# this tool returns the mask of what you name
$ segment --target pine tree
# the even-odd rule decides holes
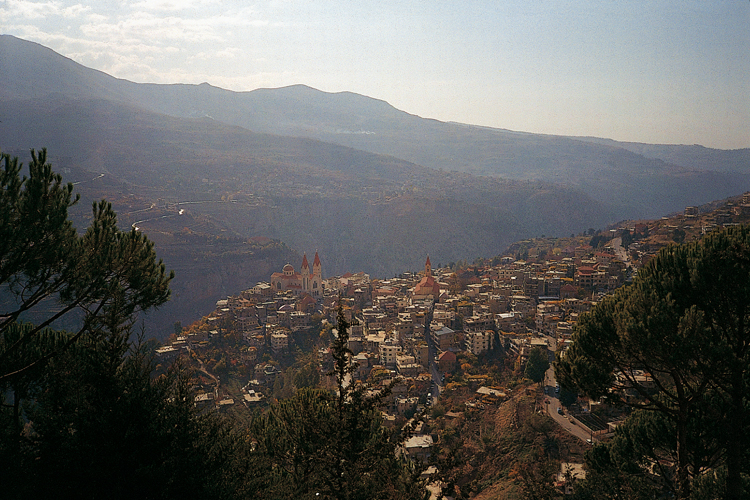
[[[544,380],[544,376],[550,365],[547,349],[537,346],[530,351],[524,373],[526,377],[539,384]]]
[[[22,468],[17,479],[26,498],[233,498],[238,482],[234,461],[238,440],[230,426],[212,414],[200,414],[193,403],[192,376],[178,364],[171,367],[167,374],[155,380],[150,377],[153,369],[152,355],[143,343],[129,344],[130,329],[118,328],[96,338],[87,336],[50,361],[30,392],[26,412],[29,422],[23,436],[23,447],[19,458]]]
[[[718,432],[711,436],[723,451],[722,467],[726,468],[726,498],[739,499],[743,496],[742,475],[748,472],[745,457],[750,419],[748,404],[750,365],[750,336],[748,330],[750,295],[750,227],[734,227],[707,235],[702,241],[664,248],[641,272],[632,285],[620,290],[582,318],[574,335],[572,347],[556,364],[556,372],[564,384],[575,385],[593,397],[622,394],[610,388],[636,390],[642,398],[644,408],[659,412],[670,421],[674,429],[676,496],[684,499],[690,497],[692,481],[703,472],[691,466],[691,441],[696,435],[692,422],[708,408],[719,409],[712,421]]]
[[[25,318],[35,324],[12,342],[0,341],[0,384],[49,360],[85,335],[95,333],[101,326],[101,318],[114,311],[123,317],[131,317],[135,312],[163,304],[169,297],[169,282],[174,274],[166,272],[163,263],[156,260],[153,245],[145,236],[134,230],[123,232],[118,229],[116,216],[110,204],[105,201],[93,204],[93,220],[84,235],[78,235],[68,216],[68,209],[78,201],[78,196],[73,197],[73,184],[63,184],[61,176],[53,172],[46,160],[46,150],[37,153],[32,150],[28,177],[20,177],[22,166],[17,159],[5,154],[0,155],[4,167],[0,171],[0,283],[7,292],[0,299],[0,337],[5,339],[7,330]],[[26,346],[45,329],[70,316],[77,318],[75,330],[63,345],[49,345],[23,367],[13,361]]]
[[[0,390],[5,403],[0,409],[0,468],[3,472],[3,495],[12,498],[68,497],[83,498],[222,498],[234,491],[235,439],[229,426],[213,417],[197,414],[190,390],[190,375],[177,365],[165,376],[152,381],[152,355],[143,343],[133,347],[129,342],[136,312],[163,304],[169,297],[169,282],[172,277],[156,259],[152,242],[136,231],[120,232],[112,206],[104,200],[93,205],[93,220],[84,234],[79,235],[68,218],[68,209],[78,201],[71,184],[65,184],[46,161],[46,150],[36,154],[33,150],[28,178],[19,176],[22,168],[17,159],[2,154],[3,168],[0,177],[0,285],[5,285],[0,301]],[[65,331],[50,328],[62,321],[76,329]]]
[[[352,376],[356,368],[351,361],[351,352],[348,348],[348,325],[339,306],[337,335],[332,346],[334,369],[329,375],[336,379],[335,394],[319,389],[306,388],[298,390],[294,397],[274,403],[268,412],[254,419],[251,432],[255,445],[248,458],[263,479],[251,474],[248,480],[255,488],[254,495],[278,498],[288,496],[295,498],[322,498],[346,500],[365,499],[412,499],[425,497],[426,492],[413,465],[397,453],[397,445],[382,426],[380,407],[390,388],[378,388],[355,382]]]

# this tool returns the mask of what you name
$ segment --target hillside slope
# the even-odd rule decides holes
[[[232,205],[191,205],[191,212],[209,214],[228,232],[239,237],[267,236],[280,239],[300,252],[319,250],[328,258],[327,273],[339,273],[360,269],[382,276],[418,267],[427,253],[444,262],[495,254],[510,242],[536,233],[577,232],[591,224],[603,224],[614,215],[606,206],[575,190],[541,182],[514,181],[437,171],[392,158],[312,140],[255,133],[208,119],[178,119],[107,100],[56,100],[0,101],[0,114],[9,118],[0,123],[4,150],[26,158],[28,148],[47,146],[57,167],[83,169],[94,175],[103,173],[118,182],[118,189],[152,201],[160,198],[172,202],[232,200]],[[141,227],[148,233],[148,223]]]
[[[225,276],[214,288],[221,296],[248,287],[289,261],[294,265],[302,252],[320,251],[326,275],[362,270],[380,277],[420,268],[426,253],[437,263],[494,256],[514,241],[538,235],[567,235],[625,219],[654,217],[750,190],[748,150],[730,152],[620,144],[612,141],[536,135],[422,119],[396,109],[383,101],[347,92],[332,94],[301,86],[236,93],[207,85],[157,85],[132,83],[80,65],[40,45],[5,35],[0,36],[0,71],[7,76],[0,90],[0,150],[28,159],[28,149],[47,147],[54,167],[77,186],[84,199],[76,216],[84,223],[90,201],[103,197],[113,201],[123,225],[135,224],[158,242],[158,252],[179,272]],[[278,240],[280,251],[262,262],[246,253],[248,263],[237,264],[237,245],[257,237]],[[174,244],[175,237],[189,230],[206,238],[196,245]],[[191,295],[187,291],[174,294],[177,301]],[[227,251],[214,252],[217,240]],[[178,310],[191,310],[186,301]]]
[[[541,180],[582,190],[594,199],[616,211],[615,219],[651,217],[736,194],[750,188],[750,149],[725,151],[689,146],[659,146],[622,143],[604,139],[574,138],[524,133],[424,119],[398,110],[383,101],[347,92],[331,94],[300,85],[277,89],[260,89],[248,92],[232,92],[208,85],[159,85],[128,82],[79,65],[39,45],[3,35],[0,39],[0,70],[5,74],[20,74],[4,90],[0,96],[17,99],[39,99],[50,95],[115,100],[143,109],[182,118],[209,117],[213,120],[259,132],[310,138],[394,157],[429,168],[522,180]]]

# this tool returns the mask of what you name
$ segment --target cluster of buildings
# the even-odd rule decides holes
[[[720,225],[736,224],[740,218],[750,217],[750,192],[741,201],[712,217],[701,215],[696,208],[688,207],[682,215],[611,231],[607,246],[595,248],[580,241],[574,247],[541,249],[531,244],[522,256],[496,258],[492,264],[457,270],[432,268],[429,256],[421,273],[405,273],[390,279],[374,279],[362,272],[323,279],[321,259],[316,251],[311,267],[305,254],[298,272],[290,263],[264,281],[237,295],[221,300],[206,321],[214,326],[207,333],[191,333],[195,338],[179,337],[173,344],[162,348],[160,356],[173,357],[192,345],[199,349],[227,323],[240,332],[244,343],[240,361],[252,367],[252,380],[245,387],[244,404],[260,404],[282,371],[268,356],[277,359],[303,345],[310,333],[335,328],[340,306],[349,325],[349,345],[357,369],[353,376],[360,380],[398,380],[382,411],[385,425],[395,425],[399,418],[407,419],[434,400],[446,374],[453,372],[462,353],[481,356],[500,349],[522,368],[532,348],[539,346],[547,349],[553,338],[558,349],[565,349],[581,314],[591,309],[601,297],[623,285],[635,268],[646,263],[663,246],[674,241],[677,233],[705,232]],[[485,386],[486,376],[465,377],[477,394],[466,406],[481,408],[507,399],[502,388]],[[415,459],[428,460],[435,438],[428,428],[418,428],[404,444],[403,452]],[[576,415],[577,426],[590,432],[592,438],[611,432],[614,424],[590,421],[595,416],[585,412]],[[332,370],[333,357],[329,346],[316,351],[322,375]],[[199,404],[213,403],[218,408],[233,401],[217,394],[203,394]],[[612,240],[625,232],[633,236],[625,250]],[[559,488],[566,489],[569,471],[558,478]],[[564,464],[576,477],[578,464]],[[651,383],[647,374],[640,374],[642,386]]]
[[[206,328],[193,330],[157,351],[157,356],[167,359],[179,355],[182,349],[199,351],[210,344],[211,336],[218,335],[230,328],[242,338],[242,344],[232,362],[245,364],[253,378],[254,402],[260,401],[257,394],[272,387],[275,379],[281,372],[278,361],[308,343],[311,333],[335,327],[340,303],[349,326],[349,347],[358,366],[355,377],[364,381],[376,374],[381,378],[401,377],[404,382],[394,389],[387,411],[397,416],[406,416],[432,399],[433,385],[455,369],[461,352],[479,356],[496,349],[506,349],[522,365],[531,348],[547,343],[543,336],[551,336],[563,341],[569,338],[579,314],[591,308],[598,295],[620,285],[623,280],[623,266],[612,252],[579,246],[540,258],[532,253],[525,261],[504,258],[494,265],[470,268],[456,272],[449,269],[432,269],[429,256],[421,273],[406,273],[387,280],[371,279],[366,273],[348,274],[323,279],[321,259],[316,251],[311,267],[305,254],[299,272],[290,264],[248,290],[218,301],[215,309],[205,320]],[[321,373],[327,373],[332,363],[331,349],[324,347],[317,352]]]

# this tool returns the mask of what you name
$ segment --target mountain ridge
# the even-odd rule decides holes
[[[112,200],[124,226],[138,222],[141,229],[167,246],[186,228],[207,238],[198,254],[186,252],[184,246],[159,248],[174,262],[200,259],[200,251],[217,260],[210,269],[233,278],[217,287],[238,287],[241,279],[220,269],[240,268],[209,248],[214,238],[241,241],[258,237],[273,238],[287,247],[257,265],[258,273],[244,265],[247,288],[292,252],[320,250],[326,275],[362,270],[380,278],[420,267],[426,253],[437,263],[495,256],[511,243],[532,236],[576,233],[626,219],[651,218],[750,190],[750,150],[712,151],[686,165],[690,150],[629,146],[490,128],[424,119],[397,109],[386,102],[350,92],[326,93],[301,84],[278,89],[260,89],[238,93],[207,84],[138,84],[81,65],[37,44],[3,34],[0,38],[0,71],[12,77],[0,90],[0,148],[25,159],[28,149],[47,147],[55,169],[65,171],[64,180],[76,181],[85,201],[102,197]],[[181,286],[201,286],[198,273]],[[179,216],[174,206],[187,201],[185,216]],[[706,162],[721,163],[721,169],[704,169]],[[183,303],[179,311],[197,310]],[[131,214],[154,213],[153,219]]]
[[[524,147],[513,147],[512,156],[551,140],[557,148],[571,140],[576,143],[627,149],[631,151],[653,149],[653,145],[642,145],[605,139],[538,134],[421,118],[395,108],[385,101],[346,91],[333,93],[320,91],[301,83],[276,89],[263,88],[239,92],[231,91],[209,84],[141,84],[113,77],[103,72],[85,67],[38,44],[3,34],[0,38],[1,68],[7,75],[23,59],[25,65],[41,56],[44,68],[53,68],[59,64],[75,68],[74,74],[81,78],[88,75],[94,82],[75,82],[68,94],[80,96],[85,89],[96,96],[128,102],[150,110],[174,116],[190,117],[205,116],[256,131],[313,138],[368,151],[402,158],[427,167],[450,169],[485,175],[499,175],[515,178],[524,178],[523,170],[507,158],[502,169],[493,161],[508,143],[501,144],[484,154],[472,154],[464,148],[461,155],[441,155],[424,152],[445,149],[446,137],[456,136],[455,143],[471,144],[475,150],[480,143],[511,137],[532,143]],[[686,154],[679,156],[653,153],[647,157],[660,159],[676,165],[704,170],[715,163],[715,157],[686,165],[675,159],[685,159]],[[36,81],[34,97],[56,92],[71,78],[64,78],[58,81],[31,79]],[[735,162],[741,171],[750,168],[750,148],[731,150],[739,157]],[[420,136],[427,144],[421,152],[410,148]],[[397,135],[412,127],[417,131],[399,142]],[[15,97],[30,96],[17,91]],[[23,57],[12,56],[19,51],[23,51]],[[594,149],[600,156],[607,150]],[[429,139],[438,132],[441,137]],[[672,148],[687,147],[668,145]],[[706,149],[713,152],[726,151]]]
[[[425,119],[396,109],[387,102],[350,92],[327,93],[299,84],[281,88],[234,92],[208,84],[140,84],[117,78],[81,65],[38,44],[3,34],[0,38],[0,72],[12,74],[20,68],[21,78],[13,78],[1,95],[6,99],[37,99],[41,96],[103,99],[122,103],[169,116],[187,118],[206,117],[217,122],[238,126],[255,132],[312,139],[404,160],[412,164],[443,171],[452,171],[499,178],[548,182],[587,193],[598,202],[612,207],[616,219],[652,217],[734,194],[750,187],[746,174],[750,171],[750,149],[728,151],[617,142],[609,139],[581,138],[536,134]],[[42,78],[46,71],[57,78]],[[32,90],[25,82],[36,82]]]

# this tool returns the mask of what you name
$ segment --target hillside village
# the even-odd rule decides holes
[[[422,422],[403,446],[411,458],[427,462],[443,444],[445,420],[465,418],[464,412],[498,411],[506,403],[527,396],[527,405],[545,411],[585,447],[610,435],[626,410],[602,408],[597,402],[561,395],[550,368],[542,390],[522,381],[525,364],[533,348],[542,348],[552,360],[556,351],[565,350],[580,315],[591,309],[602,297],[623,285],[666,244],[693,240],[717,227],[748,222],[750,218],[750,192],[741,197],[705,207],[687,207],[683,213],[653,221],[630,221],[603,231],[592,230],[567,238],[540,238],[519,242],[491,261],[476,260],[472,265],[433,266],[428,255],[422,272],[407,272],[389,279],[375,279],[362,272],[321,279],[326,260],[316,252],[312,271],[305,255],[299,271],[289,264],[263,281],[237,295],[218,300],[215,310],[186,329],[177,324],[172,341],[156,350],[161,369],[179,356],[194,362],[200,378],[195,399],[197,405],[238,416],[291,394],[292,387],[312,385],[332,386],[327,374],[333,369],[330,341],[336,334],[336,317],[340,306],[350,327],[349,348],[357,365],[355,378],[375,385],[398,379],[382,412],[385,424],[398,428],[415,415],[422,415]],[[563,474],[557,486],[564,489]]]
[[[597,18],[602,12],[538,9],[447,9],[401,12],[392,5],[359,8],[254,8],[239,30],[235,5],[212,6],[207,26],[205,4],[178,11],[126,5],[100,12],[60,7],[33,12],[17,1],[0,41],[0,68],[9,76],[0,90],[5,245],[0,340],[1,421],[0,470],[6,471],[2,497],[176,498],[499,499],[745,498],[750,490],[750,419],[746,307],[750,299],[750,159],[738,98],[744,83],[737,44],[715,44],[716,32],[743,41],[742,12],[732,9],[655,9]],[[469,78],[452,100],[426,95],[451,85],[424,85],[425,70],[389,83],[390,70],[428,69]],[[335,60],[365,44],[356,59],[376,55],[376,79]],[[609,93],[624,81],[632,105],[614,106],[604,93],[599,111],[584,102],[599,89]],[[513,102],[485,120],[464,114],[473,102],[487,117],[488,105],[511,96]],[[433,35],[458,41],[454,62],[439,43],[420,43]],[[525,106],[542,76],[542,117]],[[86,30],[90,18],[117,29]],[[182,82],[186,60],[198,85]],[[165,30],[137,30],[144,18]],[[175,43],[174,26],[183,26],[182,43]],[[144,56],[128,70],[134,48]],[[254,65],[243,73],[239,53]]]

